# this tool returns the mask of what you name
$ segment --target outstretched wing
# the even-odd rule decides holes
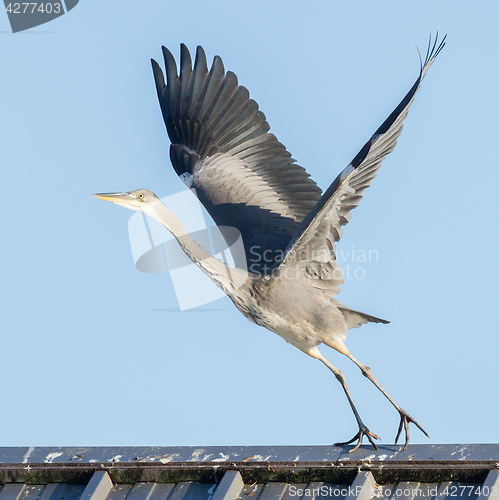
[[[286,248],[299,225],[320,199],[321,190],[270,131],[270,127],[255,101],[249,98],[249,90],[239,85],[235,73],[225,72],[221,57],[215,56],[210,72],[207,67],[205,52],[198,46],[193,69],[189,50],[182,43],[179,77],[174,57],[164,46],[163,52],[166,69],[167,84],[158,63],[152,61],[158,96],[166,128],[171,141],[170,156],[174,169],[189,187],[194,188],[197,196],[218,225],[235,227],[241,232],[249,271],[256,273],[268,274],[277,260],[281,260]]]
[[[330,293],[335,294],[339,292],[339,287],[344,281],[340,266],[336,262],[335,244],[342,236],[342,227],[351,220],[351,211],[358,206],[366,190],[375,178],[383,160],[394,148],[402,130],[404,120],[427,71],[445,44],[445,37],[437,47],[438,33],[432,47],[431,39],[424,64],[422,63],[419,77],[405,97],[364,146],[351,162],[339,175],[323,195],[317,204],[300,225],[289,245],[282,263],[276,270],[275,275],[283,273],[289,278],[294,277],[314,280],[314,286],[325,289]]]

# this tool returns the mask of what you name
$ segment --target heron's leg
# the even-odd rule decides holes
[[[349,441],[341,443],[335,443],[335,445],[342,446],[348,445],[356,440],[358,440],[353,449],[349,451],[350,453],[356,451],[360,446],[365,435],[376,450],[378,449],[373,439],[379,439],[379,437],[370,431],[362,421],[354,403],[346,383],[345,377],[342,372],[321,355],[320,354],[314,356],[325,364],[333,373],[342,386],[357,421],[359,428],[358,433]]]
[[[414,423],[428,438],[429,436],[419,423],[397,404],[375,378],[372,374],[370,368],[360,362],[349,353],[345,355],[350,359],[359,367],[363,375],[371,381],[382,393],[398,411],[401,419],[395,441],[396,445],[404,426],[406,437],[404,448],[406,451],[409,440],[409,423]]]

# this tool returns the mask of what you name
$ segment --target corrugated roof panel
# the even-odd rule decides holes
[[[496,461],[495,470],[490,470],[485,481],[482,486],[478,495],[478,500],[487,500],[495,498],[496,500],[499,490],[499,471],[498,469],[499,465]]]
[[[40,495],[39,500],[79,500],[85,488],[85,485],[69,485],[65,483],[48,483],[44,488]]]
[[[81,496],[80,500],[105,500],[110,493],[113,487],[113,483],[110,477],[108,472],[105,470],[96,470],[92,476]]]
[[[275,485],[286,485],[286,483],[280,483],[274,482],[276,483],[260,484],[254,483],[245,485],[239,497],[243,500],[260,500],[260,496],[264,487],[270,485],[270,484]]]
[[[172,493],[168,498],[168,500],[210,500],[214,490],[214,484],[210,484],[193,482],[180,482],[182,483],[177,483]]]
[[[114,485],[109,492],[105,500],[210,500],[217,484],[211,483],[184,482],[176,483],[166,483],[142,482],[131,485]],[[71,499],[62,493],[67,489],[68,485],[64,484],[59,484],[49,500],[79,500],[80,497],[85,487],[81,486],[71,487],[76,490]],[[11,498],[0,499],[1,500],[14,500]],[[29,499],[36,500],[36,496]],[[17,500],[24,500],[23,497]]]
[[[296,500],[305,499],[310,500],[327,498],[330,500],[344,500],[348,492],[348,486],[321,482],[301,483],[290,484],[282,482],[273,482],[264,484],[246,484],[240,496],[244,500]]]
[[[43,485],[26,485],[22,492],[21,493],[19,500],[36,500],[44,487]]]
[[[394,485],[378,485],[375,494],[375,500],[389,500],[392,495],[393,491]]]
[[[260,484],[256,484],[245,485],[240,495],[243,500],[280,500],[282,499],[287,487],[287,483],[275,482],[276,483]]]
[[[396,488],[393,489],[392,494],[390,498],[401,500],[414,500],[414,498],[419,492],[418,488],[420,483],[416,482],[402,482],[397,484]]]
[[[112,487],[112,488],[108,495],[107,494],[106,500],[124,500],[131,491],[133,485],[116,485]]]
[[[174,489],[176,485],[174,483],[139,483],[143,485],[148,484],[152,484],[153,487],[148,497],[147,489],[138,489],[135,493],[135,487],[129,495],[138,495],[132,499],[135,500],[166,500]],[[138,484],[134,486],[139,486]]]
[[[306,490],[301,498],[304,498],[308,500],[317,500],[326,498],[330,500],[337,499],[345,499],[345,491],[342,492],[341,490],[346,488],[344,486],[334,485],[328,483],[320,482],[312,482],[307,485]],[[288,493],[291,493],[291,484],[288,489]]]
[[[476,500],[478,497],[478,493],[480,490],[482,485],[477,483],[451,482],[440,483],[438,490],[438,500],[455,500],[457,496],[461,500]]]
[[[240,494],[244,486],[244,482],[241,473],[235,469],[226,471],[216,489],[215,489],[215,485],[207,492],[211,495],[212,490],[215,490],[213,496],[210,496],[211,500],[239,500]]]
[[[50,500],[56,489],[56,488],[60,487],[64,486],[62,485],[68,486],[63,483],[48,483],[44,488],[42,493],[39,498],[39,500]]]
[[[295,483],[297,484],[288,485],[282,497],[283,500],[291,500],[289,499],[299,500],[303,495],[306,489],[307,489],[308,483]],[[292,486],[291,491],[290,490],[290,486],[291,488]]]
[[[50,500],[78,500],[82,495],[86,485],[71,485],[63,483],[58,485],[54,493],[55,496],[50,498]],[[64,489],[60,490],[60,486],[64,486]]]
[[[0,494],[0,500],[19,500],[20,497],[25,487],[25,484],[21,483],[7,484],[1,489]]]
[[[171,491],[172,487],[164,497],[159,498],[153,493],[157,485],[156,483],[146,483],[142,482],[134,485],[129,494],[128,495],[127,500],[152,500],[153,498],[156,500],[165,500],[168,495]]]

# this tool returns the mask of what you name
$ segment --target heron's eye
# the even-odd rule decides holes
[[[144,198],[144,194],[143,193],[139,193],[138,197],[139,199],[143,199]]]

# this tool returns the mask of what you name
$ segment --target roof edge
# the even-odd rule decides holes
[[[352,453],[347,452],[352,447],[314,446],[144,447],[36,447],[0,448],[0,483],[23,482],[30,484],[39,484],[53,482],[86,483],[97,470],[107,471],[115,484],[120,484],[152,481],[165,483],[185,481],[218,482],[227,470],[238,470],[246,482],[280,482],[299,483],[318,481],[340,484],[350,484],[358,470],[370,470],[378,483],[390,483],[404,481],[435,482],[448,481],[483,482],[489,471],[499,467],[499,444],[475,444],[445,445],[410,445],[405,453],[402,446],[379,446],[378,451],[367,445]]]

